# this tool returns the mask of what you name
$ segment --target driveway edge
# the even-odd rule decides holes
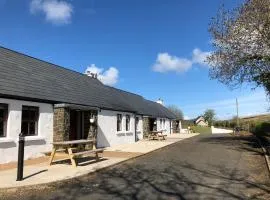
[[[262,149],[265,159],[267,167],[269,174],[269,178],[270,176],[270,159],[268,155],[267,156],[267,151],[263,145],[262,144],[261,139],[257,136],[254,137],[257,139],[257,140]]]

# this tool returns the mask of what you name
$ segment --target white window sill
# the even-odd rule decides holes
[[[24,139],[25,137],[25,141],[36,141],[45,140],[45,137],[39,136],[25,136]],[[16,140],[19,141],[19,138]]]
[[[25,139],[25,141],[32,141],[41,140],[45,140],[45,137],[39,136],[26,136]]]
[[[117,131],[116,134],[126,133],[124,131]]]
[[[0,143],[8,143],[13,142],[15,141],[11,138],[0,138]]]
[[[133,131],[117,131],[116,134],[118,134],[125,133],[123,134],[129,133],[133,133]]]

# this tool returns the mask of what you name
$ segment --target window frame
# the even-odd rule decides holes
[[[34,106],[23,105],[22,108],[21,127],[21,132],[25,137],[32,136],[38,136],[38,132],[39,118],[40,115],[39,108],[40,107]],[[31,119],[30,113],[28,113],[28,119],[23,119],[24,115],[23,112],[26,111],[31,111],[31,110],[36,112],[34,118],[35,119]],[[35,128],[34,134],[32,134],[30,133],[30,129],[31,123],[34,123],[34,130]],[[23,124],[26,123],[27,123],[27,133],[24,133],[23,130]]]
[[[126,117],[125,123],[126,121],[125,126],[126,129],[124,130],[129,131],[130,131],[130,115],[127,114]]]
[[[167,120],[163,119],[163,127],[164,131],[166,128],[166,121]]]
[[[2,103],[0,103],[0,109],[5,111],[3,113],[3,118],[0,118],[0,123],[3,123],[3,133],[4,134],[0,135],[0,138],[6,138],[7,136],[7,130],[8,116],[8,112],[9,112],[8,108],[8,104]]]
[[[123,122],[123,118],[122,114],[117,114],[117,132],[121,132],[123,128],[122,127],[122,123],[123,125],[122,120]]]
[[[139,117],[135,117],[135,130],[136,132],[140,131],[139,128],[139,124],[140,118]]]

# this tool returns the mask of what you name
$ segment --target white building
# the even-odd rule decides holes
[[[201,116],[197,117],[194,121],[195,125],[202,126],[208,126],[208,123],[203,116]]]
[[[27,135],[25,145],[25,159],[27,159],[42,156],[42,152],[46,152],[51,150],[52,146],[49,142],[52,142],[53,136],[53,106],[50,104],[16,100],[10,99],[0,98],[0,127],[0,164],[9,162],[16,161],[18,149],[17,145],[18,139],[18,135],[23,132]]]
[[[15,161],[17,160],[18,146],[18,139],[20,132],[24,135],[26,140],[25,153],[25,159],[33,158],[42,156],[51,150],[53,141],[61,141],[81,139],[97,138],[97,147],[106,147],[115,145],[135,142],[141,139],[152,130],[164,130],[167,134],[171,134],[172,120],[175,116],[163,106],[155,102],[144,99],[142,96],[131,93],[104,85],[95,78],[84,75],[47,62],[36,59],[8,49],[0,47],[0,164]]]

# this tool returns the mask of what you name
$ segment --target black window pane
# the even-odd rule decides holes
[[[35,135],[35,131],[36,133],[35,128],[35,122],[30,122],[29,125],[29,135]]]
[[[35,120],[36,118],[36,111],[29,111],[29,119],[31,120]]]
[[[0,109],[0,119],[3,119],[4,117],[4,110]]]
[[[4,125],[3,121],[0,121],[0,137],[3,137],[4,135]]]
[[[22,113],[22,119],[24,120],[28,120],[29,118],[29,114],[28,110],[23,110]]]
[[[21,131],[23,134],[24,135],[28,135],[28,123],[26,122],[22,122]]]
[[[37,134],[36,127],[37,129],[36,125],[38,120],[39,109],[38,107],[24,106],[22,108],[22,119],[21,132],[25,135],[35,135]]]
[[[6,104],[0,104],[0,137],[5,137],[6,135],[6,127],[7,119],[8,109],[8,105]]]

